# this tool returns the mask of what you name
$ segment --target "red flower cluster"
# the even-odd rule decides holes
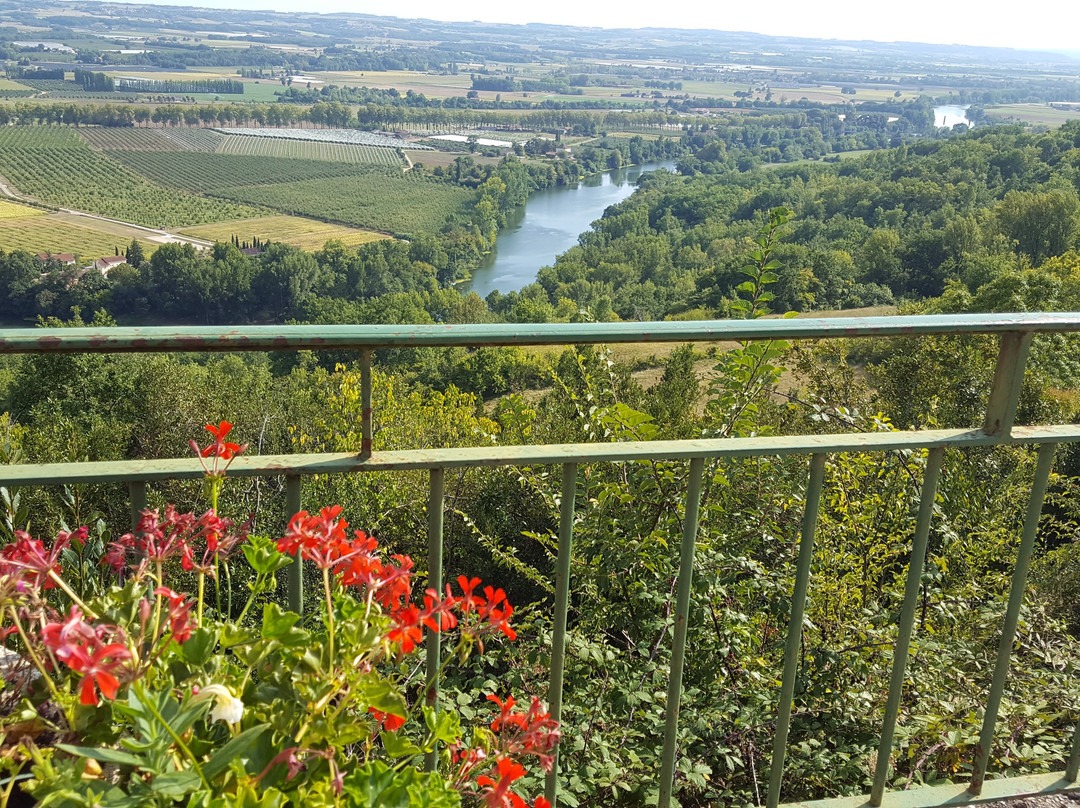
[[[179,643],[183,643],[190,639],[194,626],[190,616],[190,612],[194,604],[189,601],[185,601],[185,596],[167,587],[161,586],[154,590],[154,594],[165,597],[168,601],[169,607],[168,618],[172,637]]]
[[[319,569],[335,571],[342,585],[361,587],[386,610],[393,624],[386,636],[387,641],[400,644],[403,653],[410,653],[423,639],[423,627],[435,632],[453,629],[460,624],[463,633],[482,642],[483,635],[500,632],[513,641],[517,635],[509,623],[513,610],[503,590],[485,586],[483,598],[474,592],[481,582],[478,578],[458,577],[457,582],[463,593],[456,597],[448,584],[443,595],[434,589],[426,589],[423,608],[411,602],[413,560],[406,555],[393,555],[388,563],[379,559],[377,540],[363,531],[354,531],[353,538],[348,538],[348,523],[339,518],[342,508],[336,505],[324,509],[316,516],[302,510],[293,517],[285,534],[277,543],[279,551],[313,562]]]
[[[500,714],[491,724],[492,731],[498,733],[501,753],[508,756],[533,755],[539,759],[542,768],[546,771],[551,771],[554,760],[552,753],[560,740],[561,734],[558,724],[543,707],[539,699],[532,697],[530,707],[526,713],[514,712],[516,702],[512,696],[503,701],[494,695],[488,695],[487,699],[500,707]]]
[[[242,529],[236,534],[228,532],[233,525],[229,520],[220,518],[212,509],[199,516],[192,513],[178,514],[173,505],[167,505],[163,519],[158,510],[147,510],[143,512],[136,532],[125,534],[111,544],[102,561],[120,573],[128,564],[129,554],[135,556],[130,566],[139,571],[148,563],[162,563],[168,559],[179,556],[184,571],[196,570],[213,575],[215,557],[226,557],[247,537]]]
[[[60,531],[51,549],[46,550],[42,542],[33,538],[27,533],[21,530],[15,531],[15,540],[0,549],[0,575],[9,576],[16,580],[20,590],[30,587],[37,589],[49,589],[55,586],[49,574],[59,575],[60,571],[59,559],[62,552],[69,544],[72,537],[76,538],[85,543],[88,532],[85,526],[73,532]]]
[[[122,679],[128,678],[133,673],[131,664],[135,658],[123,641],[123,632],[116,626],[93,626],[85,622],[81,611],[73,605],[68,619],[62,623],[53,622],[46,625],[42,633],[42,641],[55,657],[76,672],[84,674],[80,684],[80,702],[85,705],[97,705],[99,701],[97,694],[97,688],[108,699],[115,698]]]
[[[514,712],[515,701],[511,696],[504,701],[490,694],[487,699],[499,705],[500,713],[491,724],[492,731],[496,734],[495,767],[475,780],[487,808],[529,808],[524,799],[512,790],[514,782],[524,776],[525,770],[517,759],[529,755],[537,757],[545,771],[551,771],[554,759],[552,753],[560,738],[559,726],[543,708],[539,700],[534,697],[527,712]],[[458,783],[467,782],[488,757],[484,750],[475,748],[462,751],[454,750],[453,757],[459,766],[456,778]],[[542,797],[537,797],[532,808],[550,808],[548,801]]]

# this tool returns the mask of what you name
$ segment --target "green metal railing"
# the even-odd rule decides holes
[[[961,804],[1076,788],[1080,758],[1080,725],[1064,772],[986,780],[988,761],[1026,585],[1026,577],[1056,447],[1060,443],[1080,441],[1080,425],[1013,426],[1029,348],[1034,334],[1080,332],[1080,313],[1051,314],[989,315],[596,324],[397,326],[294,326],[290,327],[0,330],[0,353],[64,353],[355,350],[361,363],[362,452],[237,457],[227,473],[240,477],[285,476],[287,511],[301,510],[301,480],[304,475],[360,473],[383,470],[428,469],[429,586],[441,589],[445,470],[450,468],[546,464],[562,466],[562,488],[548,701],[552,717],[561,717],[577,476],[579,464],[644,460],[690,460],[690,472],[685,504],[659,788],[659,808],[670,806],[677,753],[677,731],[704,460],[727,457],[811,455],[766,805],[779,805],[818,512],[828,456],[833,453],[929,449],[907,578],[872,789],[868,796],[824,800],[818,806],[889,805],[911,807]],[[726,439],[512,446],[372,452],[371,360],[375,349],[424,346],[559,345],[637,342],[685,342],[961,334],[999,334],[1000,351],[982,428]],[[1038,458],[991,685],[987,693],[982,729],[969,783],[885,793],[934,503],[945,449],[1025,443],[1038,446]],[[124,482],[129,486],[133,520],[146,503],[147,485],[158,480],[202,478],[204,470],[195,458],[114,462],[22,465],[0,467],[0,486]],[[437,706],[440,647],[437,634],[427,645],[428,702]],[[302,602],[301,565],[288,566],[289,606],[298,612]],[[545,787],[549,801],[557,803],[558,758]]]

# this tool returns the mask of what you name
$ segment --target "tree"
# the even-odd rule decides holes
[[[137,239],[134,239],[126,252],[127,263],[134,268],[139,270],[145,261],[144,253],[141,244]]]
[[[1015,243],[1018,252],[1028,256],[1034,264],[1038,264],[1047,258],[1062,254],[1072,246],[1080,227],[1080,199],[1074,190],[1056,189],[1042,192],[1009,191],[995,209],[995,215],[1000,232]]]

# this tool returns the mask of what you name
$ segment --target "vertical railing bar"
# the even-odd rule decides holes
[[[785,649],[783,678],[772,757],[767,802],[767,808],[776,808],[779,801],[798,663],[799,652],[801,645],[802,627],[813,555],[813,548],[827,456],[821,452],[812,456],[806,493],[796,577],[792,598],[788,632]]]
[[[1002,335],[998,358],[991,390],[989,397],[983,431],[989,435],[1010,434],[1015,417],[1021,391],[1025,366],[1033,336],[1032,332],[1007,332]]]
[[[287,598],[289,610],[297,614],[303,614],[303,560],[298,552],[291,564],[286,567]],[[301,501],[302,479],[300,475],[288,475],[285,480],[286,492],[286,519],[291,520],[293,516],[301,510]]]
[[[549,713],[554,721],[561,721],[566,638],[567,615],[568,611],[577,475],[577,463],[565,463],[562,468],[562,481],[554,616],[550,669],[549,702]],[[559,749],[557,745],[553,754],[553,766],[546,776],[545,795],[552,808],[556,808],[558,795]]]
[[[1073,742],[1070,756],[1067,762],[1065,773],[1065,780],[1071,783],[1075,783],[1080,775],[1080,717],[1078,717],[1076,728],[1075,727]]]
[[[147,483],[144,481],[131,481],[128,483],[130,502],[130,508],[132,531],[137,531],[142,512],[147,506]]]
[[[1036,469],[1010,589],[1009,598],[996,661],[971,779],[968,790],[971,795],[978,796],[981,791],[993,742],[995,726],[1008,672],[1013,644],[1025,593],[1027,572],[1040,518],[1053,460],[1056,444],[1047,443],[1039,446]]]
[[[429,476],[428,525],[428,588],[441,593],[443,585],[443,539],[445,470],[441,468],[431,468]],[[441,660],[441,632],[429,632],[426,636],[426,703],[431,708],[438,711],[439,675]],[[427,771],[435,771],[438,763],[438,750],[434,749],[425,755],[425,766]]]
[[[658,808],[668,808],[673,790],[679,712],[682,689],[682,679],[693,570],[703,476],[704,458],[693,458],[690,463],[688,484],[684,514],[677,588],[674,634],[666,707],[664,740],[658,802]]]
[[[361,459],[371,458],[373,443],[373,433],[372,422],[373,418],[372,399],[372,349],[364,349],[360,351],[361,375]]]
[[[871,806],[880,806],[883,798],[892,750],[892,742],[902,694],[910,643],[921,587],[921,581],[944,449],[939,447],[929,451],[924,477],[919,510],[905,587],[904,601],[899,622],[888,694],[880,741],[873,785],[869,802]]]

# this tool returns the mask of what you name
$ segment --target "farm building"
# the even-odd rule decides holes
[[[93,267],[98,270],[106,276],[111,269],[119,265],[127,263],[126,257],[117,255],[115,256],[108,256],[96,259],[93,263]]]
[[[56,261],[66,265],[74,265],[76,262],[74,255],[65,253],[58,254],[46,253],[39,253],[36,257],[43,262]]]

